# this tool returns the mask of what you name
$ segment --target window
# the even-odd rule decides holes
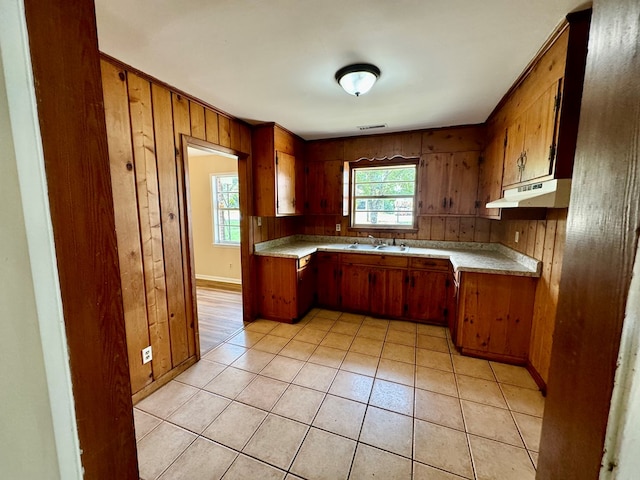
[[[213,221],[214,235],[214,243],[219,244],[229,244],[240,245],[240,214],[238,176],[231,174],[229,175],[222,175],[212,176]]]
[[[406,164],[399,165],[371,166],[352,166],[351,173],[351,227],[380,228],[415,228],[416,163]]]

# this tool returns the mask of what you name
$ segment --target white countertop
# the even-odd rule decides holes
[[[268,242],[264,242],[255,246],[255,255],[291,258],[301,258],[319,251],[324,251],[342,253],[355,253],[365,255],[384,255],[437,258],[450,260],[455,272],[474,272],[522,276],[539,277],[541,273],[542,263],[537,260],[510,249],[500,244],[492,243],[446,242],[419,241],[403,240],[409,247],[406,251],[400,252],[377,250],[361,250],[348,248],[354,240],[364,244],[368,243],[366,239],[360,238],[313,236],[305,236],[297,235]]]

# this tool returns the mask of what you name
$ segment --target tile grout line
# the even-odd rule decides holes
[[[451,352],[451,343],[447,343],[449,363],[451,363],[453,372],[451,372],[431,366],[418,365],[418,347],[417,342],[419,333],[417,327],[414,333],[415,345],[411,346],[404,343],[399,343],[388,341],[390,339],[389,335],[391,331],[406,332],[401,329],[390,329],[391,323],[387,323],[381,349],[377,355],[371,355],[368,353],[361,353],[350,349],[357,338],[368,338],[358,336],[365,325],[366,317],[358,323],[358,329],[353,334],[338,332],[332,330],[340,320],[341,314],[334,318],[326,318],[321,315],[317,317],[332,322],[328,330],[318,329],[308,323],[322,311],[318,311],[312,317],[306,318],[306,322],[300,331],[307,329],[322,332],[323,336],[316,342],[303,342],[316,346],[306,360],[301,360],[300,358],[290,357],[280,353],[285,348],[294,340],[299,341],[294,338],[301,332],[297,332],[292,336],[287,336],[275,335],[271,333],[277,326],[273,327],[267,332],[261,332],[255,331],[255,333],[261,333],[263,338],[267,335],[287,339],[286,343],[275,352],[271,351],[267,352],[257,349],[255,351],[263,352],[273,355],[273,358],[256,372],[252,372],[238,367],[233,367],[254,375],[250,382],[232,399],[216,393],[206,390],[203,388],[229,368],[236,361],[243,355],[254,348],[256,342],[250,347],[243,345],[236,345],[229,342],[243,330],[248,331],[243,327],[233,334],[224,342],[220,345],[210,350],[207,354],[225,344],[238,346],[245,350],[243,353],[232,361],[224,364],[214,360],[206,359],[225,366],[224,368],[201,387],[195,386],[183,381],[176,380],[177,383],[195,388],[200,391],[215,395],[229,401],[229,403],[203,430],[203,432],[221,415],[226,411],[229,406],[234,402],[256,408],[266,413],[265,417],[239,451],[183,427],[167,419],[162,419],[153,414],[138,407],[141,412],[154,418],[160,419],[160,423],[153,428],[137,441],[141,441],[164,422],[174,425],[182,430],[189,431],[197,436],[173,461],[159,476],[163,475],[167,469],[171,467],[197,439],[201,437],[206,440],[227,449],[232,451],[237,454],[225,471],[225,475],[234,463],[235,463],[240,455],[245,455],[267,465],[272,465],[270,463],[242,452],[242,450],[254,437],[269,415],[273,415],[285,419],[299,423],[307,427],[304,435],[286,471],[291,473],[291,469],[298,455],[312,428],[353,441],[355,439],[312,425],[319,413],[322,406],[330,394],[329,392],[333,386],[340,372],[350,373],[356,375],[360,375],[372,379],[372,386],[369,392],[366,403],[348,397],[344,397],[340,394],[333,394],[337,397],[363,404],[365,405],[365,414],[359,429],[358,437],[355,441],[354,453],[351,459],[348,475],[350,475],[354,466],[359,444],[366,445],[370,444],[360,441],[366,417],[367,411],[374,406],[370,404],[374,391],[375,381],[384,379],[378,376],[381,372],[379,370],[382,359],[384,358],[413,366],[413,385],[407,385],[400,379],[392,378],[385,381],[407,387],[412,388],[413,392],[412,398],[413,402],[412,414],[411,418],[412,422],[411,431],[411,458],[409,458],[412,476],[414,472],[415,454],[415,428],[417,405],[416,398],[416,394],[418,390],[418,367],[422,367],[453,374],[454,376],[457,397],[427,389],[425,390],[435,394],[448,396],[457,399],[460,406],[460,392],[458,376],[467,376],[478,379],[483,377],[470,375],[458,374],[454,367],[453,356]],[[309,423],[296,420],[273,412],[274,409],[285,393],[292,385],[295,385],[304,388],[309,388],[314,391],[322,393],[322,398],[319,403],[315,413]],[[263,409],[236,399],[248,388],[258,380],[258,376],[280,382],[286,385],[284,389],[270,406],[268,410]],[[323,342],[330,333],[334,333],[351,336],[351,340],[346,350],[333,346],[323,345],[328,348],[333,348],[345,352],[341,359],[336,366],[325,365],[331,362],[331,357],[327,359],[319,358],[325,363],[317,363],[311,359]],[[316,365],[333,369],[334,373],[326,390],[317,390],[316,388],[299,385],[293,383],[300,372],[306,365]],[[290,359],[302,362],[302,365],[291,380],[283,380],[265,375],[260,374],[277,358]],[[372,376],[344,369],[347,356],[351,352],[377,359]],[[413,363],[408,362],[394,358],[387,358],[382,356],[386,345],[397,345],[413,348]],[[510,412],[510,417],[515,424],[526,451],[531,462],[534,463],[531,454],[533,452],[526,448],[526,444],[520,427],[515,419],[514,412],[510,407],[501,384],[498,380],[494,369],[491,368],[493,376],[500,389],[502,397],[505,401],[507,408]],[[463,419],[464,431],[467,442],[467,446],[471,460],[474,477],[477,478],[477,470],[473,456],[470,447],[470,434],[468,430],[467,420],[461,409],[460,413]],[[175,409],[171,413],[168,417],[172,415],[192,399],[198,393],[196,392],[188,398]],[[385,411],[403,415],[405,414],[392,410],[387,407],[376,407]],[[386,449],[370,445],[370,447],[375,448],[393,455],[399,455]],[[511,446],[509,443],[493,439],[487,437],[489,440]],[[445,428],[457,429],[437,423],[430,422]],[[427,332],[422,334],[438,338],[442,338],[438,335],[429,335]],[[437,352],[440,350],[427,348],[423,350]],[[482,405],[488,405],[484,403],[476,402],[471,400],[470,402]],[[281,467],[273,465],[277,470],[282,471]],[[351,322],[343,321],[347,323],[355,324],[355,322]],[[402,458],[408,458],[402,455],[398,456]],[[398,338],[392,338],[398,342]]]

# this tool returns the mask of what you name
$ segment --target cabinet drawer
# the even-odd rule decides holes
[[[334,253],[324,252],[318,252],[315,254],[318,262],[337,262],[338,258],[338,254]]]
[[[376,266],[397,267],[406,268],[408,264],[408,258],[400,256],[392,256],[369,254],[341,254],[341,262],[349,264],[370,265]]]
[[[422,258],[415,257],[410,259],[409,265],[411,268],[441,271],[449,271],[451,267],[450,261],[445,259]]]
[[[298,262],[298,269],[301,269],[308,265],[311,261],[312,257],[312,254],[299,259]]]

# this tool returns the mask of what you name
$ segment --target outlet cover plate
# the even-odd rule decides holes
[[[152,359],[152,348],[153,347],[149,346],[142,350],[142,360],[143,364],[149,363]]]

